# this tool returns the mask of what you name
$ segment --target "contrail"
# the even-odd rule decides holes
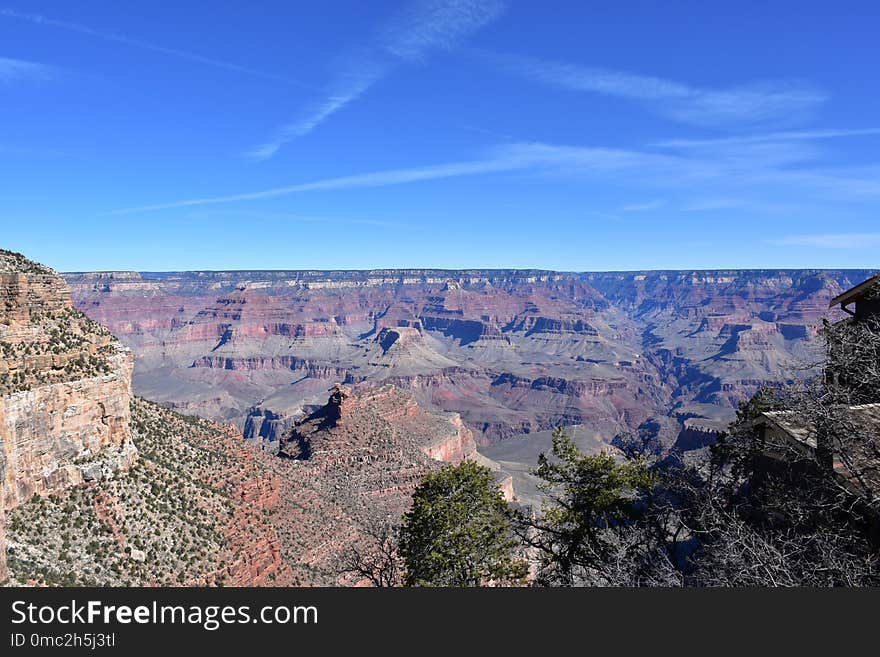
[[[291,78],[204,56],[196,53],[163,46],[118,34],[100,31],[84,25],[51,19],[38,14],[27,14],[4,8],[0,10],[0,17],[16,19],[53,27],[155,52],[165,55],[244,74],[294,84],[307,89],[314,89],[314,87]]]

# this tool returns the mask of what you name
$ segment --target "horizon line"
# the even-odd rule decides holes
[[[827,267],[816,266],[812,267],[742,267],[670,268],[619,269],[573,270],[539,268],[535,267],[466,267],[456,268],[434,267],[385,267],[342,269],[318,269],[312,268],[298,269],[194,269],[145,270],[125,269],[72,270],[58,271],[59,275],[110,274],[136,274],[140,275],[201,273],[206,274],[264,273],[291,274],[322,274],[345,273],[365,274],[380,272],[433,272],[456,273],[470,272],[479,273],[496,273],[500,272],[561,274],[566,275],[587,274],[697,272],[784,272],[873,271],[880,272],[880,266],[874,267]]]

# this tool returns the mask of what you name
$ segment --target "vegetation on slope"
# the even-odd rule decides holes
[[[30,310],[31,330],[13,340],[0,340],[0,396],[28,390],[35,386],[74,380],[102,375],[113,371],[108,357],[116,353],[119,348],[107,329],[91,320],[79,311],[71,308],[52,311]]]
[[[209,581],[231,556],[223,528],[233,513],[234,477],[229,474],[240,467],[217,447],[222,432],[216,425],[196,418],[182,416],[137,398],[132,403],[133,438],[140,458],[126,475],[45,498],[38,497],[8,512],[9,569],[14,582],[56,585],[122,586],[143,584],[176,585]]]

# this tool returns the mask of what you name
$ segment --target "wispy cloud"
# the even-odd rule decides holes
[[[656,210],[666,205],[666,201],[663,199],[656,199],[651,201],[640,203],[634,203],[625,205],[619,208],[620,212],[630,213],[635,212],[644,212]]]
[[[411,62],[421,62],[432,50],[452,50],[471,34],[499,18],[506,8],[505,0],[417,0],[392,19],[381,32],[378,41],[382,49],[397,58]]]
[[[490,173],[524,168],[524,163],[516,160],[496,159],[454,163],[404,169],[397,169],[332,178],[253,192],[221,196],[197,198],[118,210],[111,214],[127,214],[186,207],[212,205],[234,202],[270,199],[304,192],[391,186],[431,180]]]
[[[675,139],[656,142],[653,146],[668,148],[692,148],[713,147],[729,145],[756,144],[773,142],[806,141],[830,139],[863,136],[875,136],[880,135],[880,128],[867,128],[846,130],[838,129],[829,129],[779,132],[709,139]]]
[[[241,219],[280,221],[294,223],[310,223],[334,225],[358,225],[400,229],[412,229],[413,225],[385,220],[342,217],[317,216],[283,212],[272,212],[249,210],[238,211],[234,210],[218,210],[200,210],[189,212],[184,216],[188,219],[203,220],[212,220],[221,217],[229,217]]]
[[[311,86],[281,75],[248,67],[184,50],[168,47],[116,33],[99,30],[81,24],[53,19],[39,14],[25,13],[6,8],[0,8],[0,17],[19,20],[73,32],[100,39],[155,52],[163,55],[256,77],[289,83],[307,88]]]
[[[33,62],[10,58],[0,57],[0,82],[6,82],[18,79],[47,79],[51,77],[56,69],[53,67]]]
[[[498,18],[506,8],[505,0],[417,0],[393,18],[382,28],[369,46],[351,54],[345,61],[323,96],[305,108],[296,119],[278,129],[271,139],[244,153],[250,159],[263,160],[273,157],[285,143],[309,133],[333,115],[360,97],[402,63],[412,65],[422,63],[434,52],[453,49],[469,36]]]
[[[686,212],[701,212],[706,211],[731,209],[744,207],[748,205],[748,201],[741,198],[717,197],[715,198],[708,198],[690,202],[683,205],[680,209]]]
[[[246,152],[244,156],[257,161],[272,158],[285,143],[309,133],[328,118],[363,94],[385,75],[386,66],[378,62],[362,61],[357,69],[340,75],[326,95],[306,107],[301,117],[296,120],[281,127],[272,139]]]
[[[875,248],[880,246],[880,232],[871,232],[869,233],[842,233],[794,235],[775,240],[770,240],[769,243],[781,246],[803,246],[833,249],[852,249]]]
[[[117,210],[112,214],[126,214],[169,209],[268,199],[307,192],[392,186],[434,180],[520,171],[530,171],[547,175],[569,175],[573,174],[612,175],[629,172],[641,172],[643,181],[651,174],[655,177],[682,182],[720,174],[721,170],[709,171],[706,164],[675,156],[617,149],[585,147],[536,143],[515,143],[491,148],[482,159],[408,168],[394,169],[330,178],[252,192],[190,199]]]
[[[675,153],[519,142],[494,147],[484,152],[482,157],[470,160],[333,177],[251,192],[194,198],[116,210],[113,215],[269,199],[301,193],[392,186],[471,176],[518,173],[526,173],[536,179],[570,178],[601,181],[603,185],[621,187],[628,191],[661,190],[667,198],[627,205],[613,212],[638,212],[660,207],[671,198],[686,198],[698,189],[703,199],[686,203],[679,209],[714,210],[738,207],[767,213],[793,209],[786,201],[801,203],[806,199],[830,200],[848,203],[874,203],[880,200],[880,167],[820,168],[813,166],[816,154],[813,150],[776,144],[737,146]]]
[[[586,67],[567,63],[517,55],[480,51],[473,51],[485,60],[510,73],[554,87],[623,98],[644,103],[650,110],[679,122],[709,127],[740,128],[755,125],[786,123],[808,116],[827,99],[826,93],[814,86],[803,82],[778,80],[756,82],[744,85],[714,89],[698,87],[674,80],[597,67]]]

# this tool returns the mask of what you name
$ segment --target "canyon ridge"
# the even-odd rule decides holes
[[[106,327],[135,353],[134,388],[139,394],[180,411],[235,425],[246,437],[274,448],[294,423],[326,402],[328,387],[340,382],[357,390],[386,385],[409,391],[422,406],[458,413],[485,454],[510,463],[533,463],[539,451],[549,446],[549,430],[559,425],[571,427],[582,449],[606,448],[618,434],[649,430],[666,449],[684,432],[711,432],[725,427],[738,403],[763,385],[778,386],[818,358],[816,337],[832,297],[873,274],[866,270],[762,270],[571,273],[531,270],[374,270],[364,271],[93,272],[64,274],[77,308]]]

